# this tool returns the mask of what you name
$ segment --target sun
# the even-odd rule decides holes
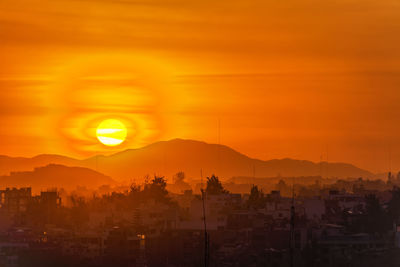
[[[127,136],[127,129],[124,124],[120,121],[116,119],[106,119],[101,122],[98,126],[96,130],[96,135],[98,140],[103,144],[107,146],[115,146],[119,145],[124,142]]]

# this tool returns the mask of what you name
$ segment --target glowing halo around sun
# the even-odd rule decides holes
[[[127,129],[124,124],[120,121],[116,119],[106,119],[101,122],[98,126],[96,130],[96,135],[98,140],[103,144],[107,146],[115,146],[119,145],[124,142],[127,136]]]
[[[175,91],[180,94],[181,90],[176,90],[172,82],[174,81],[176,66],[172,66],[164,59],[147,55],[132,53],[102,53],[95,52],[64,59],[64,64],[57,68],[49,68],[54,70],[54,81],[56,90],[48,98],[59,106],[60,113],[54,113],[54,130],[59,136],[59,145],[78,157],[89,157],[96,153],[105,153],[116,152],[122,149],[142,147],[160,140],[167,133],[171,124],[175,121],[175,117],[166,115],[182,102],[174,102],[182,97],[170,93]],[[126,138],[110,136],[105,129],[97,132],[97,128],[101,122],[108,119],[115,119],[121,122],[127,130]],[[125,131],[117,131],[121,134]]]

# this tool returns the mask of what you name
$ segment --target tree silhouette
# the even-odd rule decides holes
[[[261,189],[260,191],[257,185],[253,185],[250,191],[250,195],[248,200],[247,203],[249,207],[255,208],[259,208],[263,206],[264,195]]]
[[[396,187],[395,186],[391,192],[392,193],[392,197],[388,204],[388,213],[390,218],[392,222],[396,222],[399,220],[400,216],[400,188]]]
[[[145,184],[143,191],[144,197],[153,199],[159,202],[169,202],[170,200],[168,196],[168,192],[166,189],[167,184],[165,179],[163,176],[157,177],[159,176],[154,176],[154,179],[149,183]]]
[[[75,227],[80,228],[85,223],[89,220],[89,215],[88,208],[89,208],[86,201],[84,197],[74,195],[70,195],[70,200],[72,205],[71,210],[71,220]]]
[[[179,172],[175,174],[173,180],[174,178],[174,183],[177,184],[185,183],[184,181],[185,177],[185,173],[183,172]]]
[[[386,230],[387,224],[387,215],[381,205],[379,200],[376,196],[375,194],[370,194],[365,196],[366,204],[366,230],[370,233],[382,233]]]
[[[211,195],[215,195],[229,193],[228,191],[224,189],[218,177],[214,175],[210,176],[212,177],[207,177],[207,185],[206,190],[207,194]]]

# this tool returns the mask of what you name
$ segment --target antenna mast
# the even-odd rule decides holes
[[[329,178],[329,147],[327,143],[326,150],[326,155],[327,153],[326,158],[327,163],[326,170],[326,177]]]
[[[254,164],[253,167],[253,185],[255,185],[255,180],[256,172],[256,168]]]
[[[203,176],[202,169],[200,169],[201,181],[200,189],[202,192],[203,188]]]
[[[207,267],[208,267],[209,247],[209,243],[207,229],[206,219],[205,204],[206,191],[202,188],[201,190],[202,196],[203,214],[204,232],[204,266]],[[202,171],[201,173],[201,178],[202,176]]]
[[[294,265],[294,256],[295,238],[295,233],[294,229],[295,225],[295,213],[294,200],[295,196],[294,189],[294,180],[293,178],[292,191],[292,201],[290,217],[290,267],[293,267]]]
[[[221,173],[221,121],[219,116],[218,119],[218,145],[217,158],[218,156],[217,160],[218,160],[217,164],[218,164],[217,168],[217,172]]]

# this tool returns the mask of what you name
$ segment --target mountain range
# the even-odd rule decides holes
[[[356,178],[360,177],[369,178],[375,176],[371,172],[346,163],[321,162],[317,163],[305,160],[286,159],[261,160],[251,158],[224,145],[210,144],[200,141],[177,139],[166,141],[160,141],[138,149],[130,149],[107,156],[101,155],[81,160],[63,156],[45,154],[29,158],[0,156],[0,175],[7,175],[11,172],[24,171],[31,171],[38,167],[54,164],[77,167],[88,168],[112,178],[117,181],[133,181],[142,182],[145,175],[162,175],[169,178],[179,171],[183,171],[189,179],[199,179],[202,173],[203,177],[215,174],[224,181],[234,176],[261,177],[276,177],[277,175],[289,177],[310,176],[318,176],[323,172],[324,176],[344,178]]]
[[[88,168],[78,167],[69,167],[62,165],[50,164],[42,167],[37,167],[30,171],[22,171],[12,172],[8,175],[0,176],[0,183],[2,187],[31,187],[37,191],[41,190],[45,190],[53,188],[63,188],[69,190],[73,190],[78,186],[85,187],[89,189],[95,189],[102,185],[116,185],[116,182],[111,178]]]

